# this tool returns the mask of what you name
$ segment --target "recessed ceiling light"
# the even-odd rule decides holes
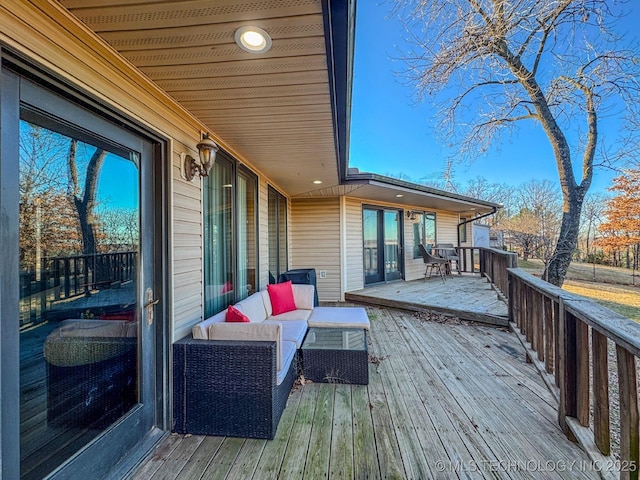
[[[272,41],[268,33],[259,27],[251,26],[244,26],[237,29],[234,36],[236,42],[240,48],[250,53],[265,53],[272,47]]]
[[[315,180],[311,183],[318,185],[324,183],[320,180]]]
[[[405,196],[402,194],[396,194],[396,196],[395,194],[396,198],[401,198]]]

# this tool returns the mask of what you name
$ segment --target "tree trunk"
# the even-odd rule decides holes
[[[93,255],[97,253],[97,248],[95,238],[95,226],[92,220],[94,216],[88,212],[87,205],[82,201],[76,198],[75,197],[74,201],[78,214],[83,243],[83,254],[88,255]]]
[[[88,162],[85,181],[84,192],[80,196],[80,191],[76,161],[77,141],[73,140],[70,145],[68,159],[70,179],[70,189],[75,206],[77,211],[81,229],[83,244],[83,254],[88,255],[95,255],[97,251],[94,212],[98,182],[99,173],[107,153],[105,150],[97,148]]]
[[[566,208],[563,213],[561,226],[558,239],[550,261],[542,277],[553,285],[562,286],[570,263],[577,244],[583,197],[575,194],[565,201]]]

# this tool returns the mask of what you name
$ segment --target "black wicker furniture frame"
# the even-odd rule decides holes
[[[304,378],[316,382],[357,384],[368,385],[368,362],[367,333],[366,329],[346,328],[310,328],[301,349],[302,355],[302,369]]]
[[[173,344],[174,431],[181,433],[252,438],[273,439],[297,372],[298,354],[294,357],[282,383],[277,386],[277,360],[276,341],[195,340],[191,335]]]
[[[70,366],[60,366],[47,362],[47,420],[50,425],[64,427],[103,428],[111,424],[137,403],[137,339],[126,337],[60,337],[47,344],[46,348],[50,354],[55,350],[58,357],[83,358],[81,364]]]

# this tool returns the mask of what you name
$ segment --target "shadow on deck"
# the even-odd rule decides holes
[[[583,451],[564,436],[557,424],[556,403],[532,365],[524,362],[525,353],[516,336],[504,329],[454,321],[441,323],[426,321],[421,316],[395,310],[368,308],[371,323],[370,348],[370,384],[366,386],[313,383],[299,387],[291,393],[274,441],[265,440],[174,434],[168,436],[130,478],[137,479],[228,479],[403,478],[418,479],[441,478],[572,478],[600,478]]]
[[[498,298],[496,291],[492,289],[491,284],[483,277],[467,275],[454,275],[448,275],[445,283],[436,277],[405,282],[402,281],[384,284],[374,285],[361,290],[346,292],[345,301],[376,306],[387,307],[417,312],[435,311],[467,320],[502,326],[508,326],[508,306]]]

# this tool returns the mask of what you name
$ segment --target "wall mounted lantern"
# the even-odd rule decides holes
[[[420,219],[418,215],[421,212],[412,211],[410,210],[406,212],[407,219],[412,222],[414,223],[418,223]]]
[[[208,133],[205,133],[201,141],[196,146],[199,153],[199,162],[188,154],[184,158],[184,175],[187,181],[193,181],[197,173],[202,177],[208,176],[211,169],[214,165],[216,154],[219,149],[218,145],[210,138]]]

